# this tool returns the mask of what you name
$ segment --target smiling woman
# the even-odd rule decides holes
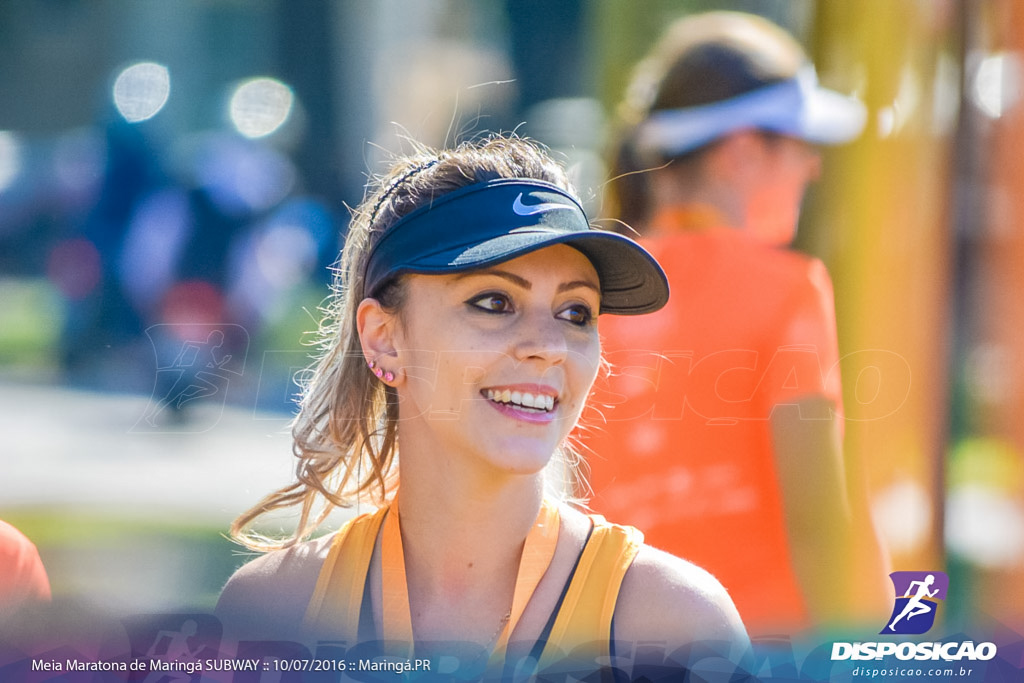
[[[483,270],[447,275],[408,275],[408,296],[400,325],[390,325],[391,317],[374,299],[363,300],[358,316],[365,355],[389,365],[393,357],[401,364],[403,381],[399,433],[403,475],[417,471],[417,483],[440,475],[440,486],[456,477],[466,478],[470,489],[481,490],[508,472],[531,474],[542,470],[575,424],[597,372],[600,356],[595,314],[600,308],[600,282],[592,264],[581,252],[563,244],[556,244]],[[449,473],[437,467],[436,452],[444,452],[455,470]],[[430,368],[428,374],[412,370]]]
[[[460,676],[527,674],[555,666],[582,671],[626,665],[637,641],[661,642],[668,652],[703,639],[731,645],[733,658],[745,653],[746,635],[730,599],[714,578],[692,565],[644,545],[639,531],[584,514],[567,504],[550,471],[561,463],[600,366],[599,313],[638,314],[660,309],[669,297],[664,274],[652,257],[629,238],[592,229],[561,168],[535,145],[517,138],[496,137],[439,152],[424,149],[397,162],[355,211],[321,335],[322,354],[310,373],[294,428],[297,481],[270,495],[236,521],[231,532],[250,548],[272,551],[240,568],[223,591],[217,610],[234,636],[341,640],[394,656],[458,660]],[[297,507],[300,523],[293,537],[276,541],[256,535],[250,525],[267,512]],[[332,509],[367,500],[379,509],[356,517],[336,533],[306,541]]]

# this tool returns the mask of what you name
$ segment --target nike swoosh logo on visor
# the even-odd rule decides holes
[[[559,203],[543,203],[528,205],[522,203],[522,199],[523,193],[520,193],[513,202],[512,209],[515,214],[522,216],[528,216],[559,209],[567,209],[572,210],[572,206]]]

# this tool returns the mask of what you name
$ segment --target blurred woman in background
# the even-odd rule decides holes
[[[842,450],[842,399],[832,285],[823,263],[790,250],[805,189],[822,171],[817,145],[853,140],[865,122],[861,103],[820,87],[802,48],[783,29],[760,17],[728,11],[688,16],[673,25],[638,68],[623,104],[623,127],[610,188],[618,219],[640,231],[643,243],[664,266],[673,290],[672,302],[654,316],[602,328],[608,359],[619,370],[602,392],[607,422],[590,437],[594,509],[642,528],[652,544],[706,567],[727,587],[752,635],[794,633],[811,626],[885,616],[889,591],[858,468]]]

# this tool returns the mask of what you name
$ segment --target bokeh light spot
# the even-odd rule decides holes
[[[48,278],[68,299],[81,300],[86,298],[95,290],[101,279],[101,261],[99,252],[92,242],[83,238],[75,238],[61,241],[55,245],[48,257],[46,268]]]
[[[909,479],[905,479],[894,482],[874,496],[872,506],[873,514],[888,548],[897,553],[909,553],[919,551],[927,542],[932,530],[932,503],[930,493],[920,482]]]
[[[294,100],[293,92],[288,86],[275,79],[262,77],[248,80],[240,84],[235,90],[230,100],[229,115],[231,122],[242,135],[251,138],[263,137],[274,132],[287,120],[291,112]]]
[[[310,274],[316,260],[316,244],[307,230],[301,226],[283,224],[273,226],[260,238],[256,250],[256,257],[260,270],[266,279],[278,287],[285,288],[297,285]]]
[[[1022,70],[1019,57],[1013,54],[996,53],[985,57],[978,66],[970,93],[972,101],[982,112],[991,118],[999,118],[1021,99],[1022,91]]]
[[[220,290],[211,283],[201,280],[184,280],[171,287],[166,294],[162,309],[162,322],[171,325],[174,332],[183,340],[197,337],[206,326],[222,324],[225,314],[223,295]]]
[[[118,76],[113,87],[113,99],[116,107],[125,120],[131,123],[140,122],[151,118],[157,114],[167,102],[170,92],[170,78],[167,68],[159,64],[151,62],[140,62],[126,68]]]
[[[951,490],[947,501],[945,534],[949,549],[976,564],[987,567],[1016,567],[1024,558],[1024,506],[1005,492],[999,491],[991,487],[978,485],[964,485]]]
[[[20,172],[22,163],[21,146],[16,136],[8,131],[0,131],[0,193],[12,184]]]

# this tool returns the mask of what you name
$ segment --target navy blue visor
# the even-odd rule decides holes
[[[403,273],[436,274],[456,273],[488,267],[555,244],[566,244],[583,253],[592,263],[599,277],[601,289],[601,313],[632,315],[654,312],[666,304],[669,294],[668,282],[660,265],[643,247],[625,236],[592,228],[579,202],[559,187],[539,180],[502,178],[466,186],[440,196],[398,220],[373,247],[367,261],[363,292],[372,297],[382,284]]]

